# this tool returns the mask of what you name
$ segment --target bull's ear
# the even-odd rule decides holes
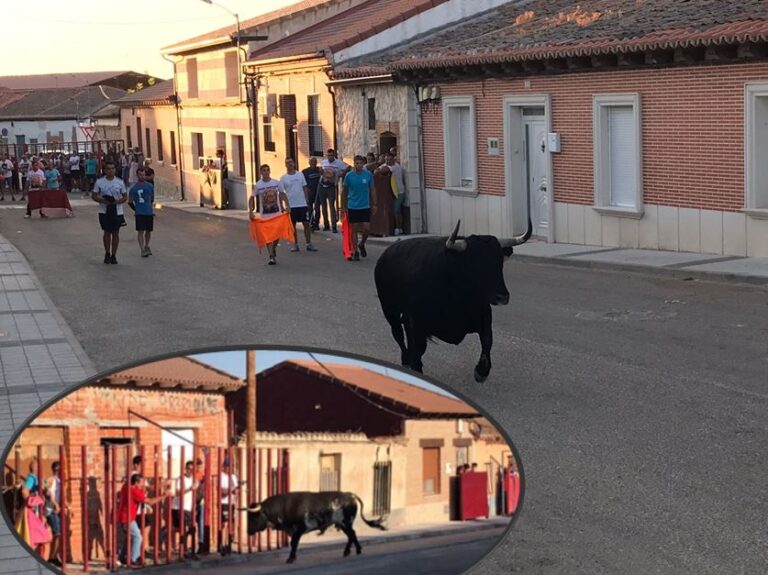
[[[513,248],[511,247],[503,247],[502,250],[505,260],[511,257],[513,253]]]

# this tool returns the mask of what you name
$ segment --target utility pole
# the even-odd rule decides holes
[[[246,442],[248,453],[252,453],[252,449],[256,446],[257,403],[256,382],[256,354],[255,350],[247,350],[246,355],[246,378],[247,382],[246,397]]]

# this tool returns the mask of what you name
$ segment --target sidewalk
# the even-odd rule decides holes
[[[556,243],[552,244],[533,240],[516,248],[514,258],[532,263],[547,263],[587,268],[652,273],[683,279],[695,279],[715,281],[724,281],[757,285],[768,285],[768,257],[722,256],[696,253],[607,247]],[[164,207],[213,216],[244,220],[249,218],[244,210],[218,210],[196,206],[187,202],[171,201],[164,203]],[[413,235],[394,237],[369,237],[368,243],[378,245],[388,245],[402,239],[427,236]],[[340,241],[340,235],[321,232],[319,235],[329,240],[336,239]]]
[[[4,238],[0,235],[0,447],[5,450],[13,434],[38,407],[65,389],[95,373],[93,366],[51,302],[23,256]],[[21,547],[9,530],[4,520],[0,520],[0,574],[30,574],[49,573]]]

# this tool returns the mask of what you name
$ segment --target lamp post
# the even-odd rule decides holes
[[[231,15],[236,19],[236,24],[237,28],[236,35],[237,33],[236,41],[237,45],[238,63],[238,76],[240,73],[241,64],[240,57],[240,38],[241,34],[240,23],[239,15],[226,7],[212,0],[200,0],[203,2],[210,5],[217,6]],[[238,83],[239,86],[239,80]]]

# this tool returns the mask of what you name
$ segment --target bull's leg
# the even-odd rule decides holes
[[[484,313],[479,332],[481,347],[481,353],[479,361],[474,370],[474,377],[477,382],[484,382],[487,378],[491,369],[491,362],[490,353],[492,345],[492,312],[489,305]]]
[[[408,352],[405,341],[404,331],[400,312],[392,312],[387,314],[386,313],[386,318],[391,327],[392,334],[401,351],[401,361],[402,365],[407,365]]]
[[[407,318],[405,325],[405,329],[407,340],[407,362],[404,362],[404,365],[408,365],[411,369],[422,374],[423,366],[421,359],[426,350],[427,341],[426,336],[422,334],[414,324],[414,320]]]
[[[347,535],[348,539],[344,552],[344,558],[350,554],[352,545],[354,544],[356,549],[356,554],[361,554],[362,550],[361,546],[357,538],[356,533],[351,525],[352,524],[342,524],[337,526]]]
[[[304,527],[302,526],[300,527],[296,527],[291,534],[290,549],[289,557],[286,563],[293,563],[296,559],[296,554],[298,545],[301,537],[305,531]]]

